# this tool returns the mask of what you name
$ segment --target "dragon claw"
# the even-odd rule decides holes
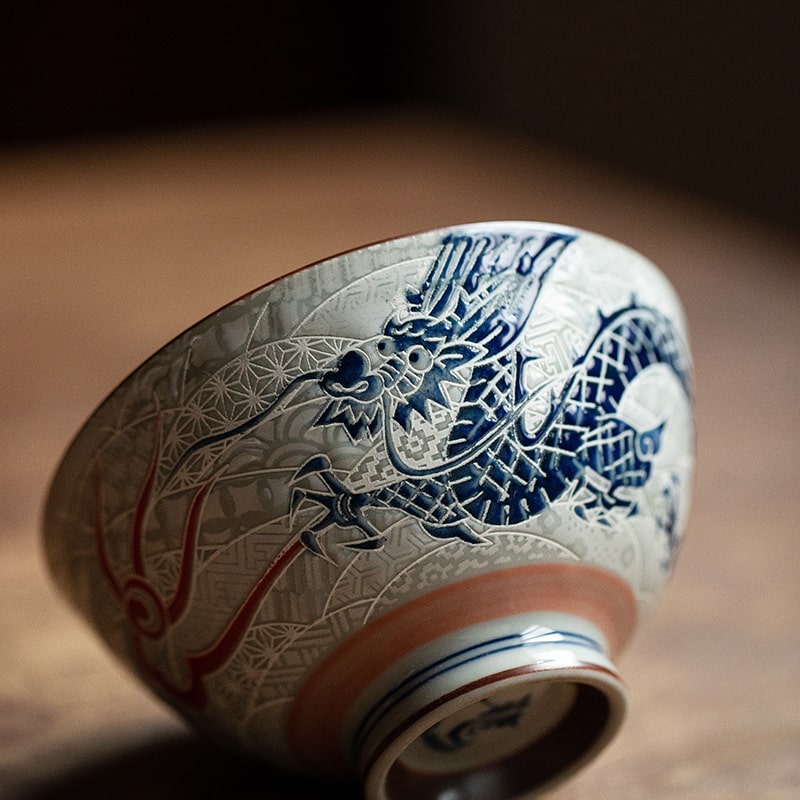
[[[294,527],[294,526],[299,510],[303,503],[307,498],[307,492],[303,489],[294,487],[292,490],[289,507],[289,518],[291,526]]]
[[[383,536],[368,536],[367,538],[358,541],[346,543],[344,546],[351,550],[362,551],[372,551],[380,549],[383,547]]]
[[[321,509],[321,514],[299,534],[299,542],[312,553],[325,559],[331,560],[320,543],[320,537],[332,528],[355,529],[361,535],[360,539],[342,544],[349,549],[359,551],[375,551],[383,546],[384,536],[364,517],[361,508],[367,496],[350,493],[337,477],[330,472],[330,460],[325,456],[316,456],[309,460],[297,471],[292,482],[304,476],[313,475],[325,485],[323,490],[292,486],[290,505],[292,525],[303,505],[313,504]]]
[[[307,495],[307,491],[301,488],[293,487],[291,492],[290,507],[293,509],[295,509],[306,499]]]
[[[311,458],[302,465],[294,474],[291,480],[294,483],[306,476],[330,471],[332,466],[329,458],[325,455],[318,455]]]
[[[304,530],[299,537],[299,541],[304,547],[315,555],[333,563],[332,560],[325,551],[321,545],[318,537],[312,530]]]

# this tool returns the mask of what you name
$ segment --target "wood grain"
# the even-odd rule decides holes
[[[373,240],[452,223],[498,218],[542,219],[577,225],[620,239],[651,257],[673,281],[686,304],[697,371],[698,472],[689,535],[668,591],[620,663],[634,701],[624,731],[593,766],[551,795],[561,800],[603,797],[669,800],[787,800],[800,794],[800,552],[796,511],[800,469],[800,246],[775,230],[531,143],[491,136],[444,121],[400,113],[388,117],[308,120],[259,128],[200,131],[179,136],[84,144],[51,151],[18,151],[0,156],[0,427],[0,798],[137,797],[358,797],[355,786],[326,787],[237,760],[196,739],[117,665],[54,592],[44,570],[38,544],[38,515],[50,475],[74,431],[106,393],[153,350],[218,305],[294,267]]]

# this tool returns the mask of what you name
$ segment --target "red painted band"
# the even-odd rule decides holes
[[[583,618],[596,625],[606,638],[611,654],[619,652],[629,639],[636,624],[637,605],[631,588],[620,579],[604,570],[576,563],[526,565],[484,574],[437,589],[381,616],[348,638],[316,668],[301,688],[293,704],[289,720],[289,739],[295,753],[302,762],[324,772],[336,774],[348,769],[346,758],[339,750],[341,726],[349,710],[357,700],[363,688],[400,658],[415,649],[441,636],[466,627],[517,614],[545,611],[568,613]]]

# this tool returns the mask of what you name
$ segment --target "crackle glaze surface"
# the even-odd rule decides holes
[[[292,274],[217,312],[160,351],[111,395],[77,436],[54,482],[45,518],[48,559],[61,586],[109,644],[167,700],[257,752],[291,764],[286,728],[293,700],[310,673],[344,640],[387,613],[443,585],[520,564],[580,563],[609,572],[627,584],[646,613],[668,575],[688,512],[692,463],[691,372],[681,309],[665,279],[641,256],[602,237],[562,227],[529,223],[492,223],[435,231],[354,251]]]

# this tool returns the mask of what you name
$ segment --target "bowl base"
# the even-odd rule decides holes
[[[500,800],[529,797],[567,777],[588,762],[611,740],[623,721],[626,705],[625,687],[606,654],[602,637],[588,622],[562,614],[539,613],[516,633],[509,633],[508,621],[461,632],[456,640],[428,646],[431,661],[387,692],[360,723],[359,754],[368,800],[397,800],[412,796],[419,800],[469,800],[490,797]]]

